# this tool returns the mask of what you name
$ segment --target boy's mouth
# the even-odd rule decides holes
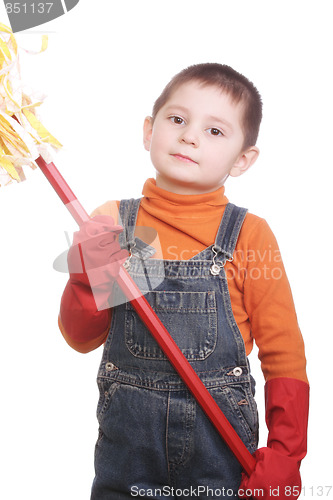
[[[172,156],[181,161],[191,163],[198,163],[194,161],[194,160],[187,156],[179,154],[172,154]]]

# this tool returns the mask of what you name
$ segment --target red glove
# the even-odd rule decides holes
[[[121,226],[115,225],[112,217],[104,215],[96,216],[83,224],[78,232],[74,233],[73,244],[68,253],[68,266],[72,283],[80,283],[90,287],[93,293],[97,309],[100,310],[110,307],[108,300],[111,293],[113,284],[119,273],[120,268],[127,258],[129,254],[127,250],[121,249],[117,237],[123,230]]]
[[[239,493],[239,498],[246,498],[251,496],[255,499],[268,500],[275,498],[288,500],[298,498],[301,492],[301,480],[299,469],[301,461],[306,454],[307,446],[307,430],[309,399],[309,385],[301,380],[283,377],[269,380],[265,386],[266,423],[269,431],[267,446],[256,451],[254,455],[257,461],[256,466],[250,477],[243,473]]]
[[[74,240],[68,254],[68,262],[70,277],[61,299],[59,322],[60,328],[67,342],[80,352],[86,352],[97,347],[94,341],[107,333],[110,322],[110,311],[108,301],[114,280],[118,274],[121,265],[128,255],[127,250],[121,250],[116,236],[122,231],[121,226],[114,226],[113,219],[108,216],[96,216],[83,225],[78,232],[74,233]],[[93,291],[90,285],[90,279],[93,284]],[[91,345],[91,341],[94,347],[86,347]]]

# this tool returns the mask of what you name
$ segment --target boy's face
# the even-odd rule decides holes
[[[223,185],[228,175],[236,176],[244,173],[255,160],[259,152],[255,146],[243,152],[244,136],[241,125],[242,115],[242,105],[233,103],[228,95],[215,86],[201,86],[199,81],[185,83],[176,89],[164,106],[159,110],[152,125],[152,118],[146,117],[144,125],[144,146],[150,153],[152,162],[156,170],[156,185],[164,189],[181,194],[196,194],[213,191]]]

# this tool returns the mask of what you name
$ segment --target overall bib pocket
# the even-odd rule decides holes
[[[150,291],[144,295],[172,337],[187,359],[192,361],[205,359],[214,351],[217,340],[217,313],[215,291],[194,292],[190,291],[168,291],[160,292]],[[127,301],[125,315],[125,343],[132,355],[139,358],[145,358],[165,361],[166,357],[151,334],[137,314],[129,302]]]

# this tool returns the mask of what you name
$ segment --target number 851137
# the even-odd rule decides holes
[[[30,14],[28,13],[37,14],[47,14],[50,12],[54,2],[28,2],[24,3],[18,2],[14,2],[12,3],[6,3],[5,6],[7,14]]]

